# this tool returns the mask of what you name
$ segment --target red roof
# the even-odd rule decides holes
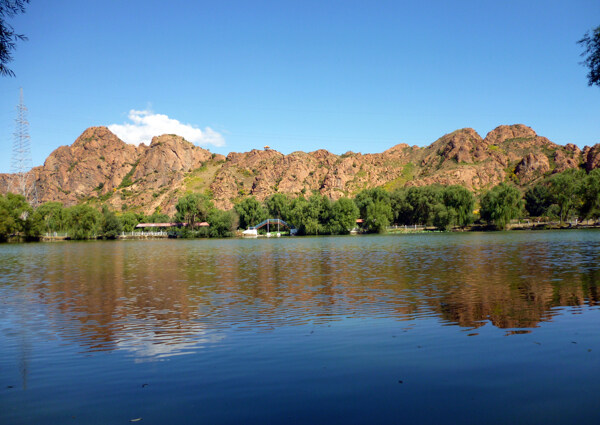
[[[187,226],[187,223],[140,223],[134,227],[139,228],[143,228],[164,227],[172,227]],[[196,225],[194,226],[201,227],[210,227],[209,223],[205,222],[198,222],[194,224]]]

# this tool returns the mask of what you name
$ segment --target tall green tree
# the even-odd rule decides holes
[[[107,206],[103,206],[102,215],[102,234],[103,238],[108,239],[116,239],[121,232],[123,231],[123,227],[121,223],[114,212],[109,210]]]
[[[267,218],[267,212],[261,203],[254,197],[247,197],[237,204],[236,204],[234,208],[238,215],[240,228],[246,229],[247,228],[258,224]]]
[[[559,218],[561,223],[569,219],[572,213],[577,211],[581,203],[581,192],[582,184],[585,178],[585,171],[572,169],[553,175],[549,180],[549,189],[554,201],[557,205]]]
[[[375,202],[367,206],[365,222],[366,227],[369,231],[379,233],[384,233],[391,222],[393,215],[390,204],[382,201],[375,201]]]
[[[380,187],[369,189],[365,189],[358,193],[354,199],[354,201],[359,210],[359,213],[362,218],[365,218],[367,211],[368,205],[378,202],[388,203],[391,205],[390,193]]]
[[[103,217],[99,211],[87,205],[82,204],[67,208],[68,220],[68,228],[69,236],[73,239],[81,240],[84,239],[91,239],[97,237],[101,231],[102,221]]]
[[[319,234],[321,226],[320,219],[320,205],[319,198],[314,196],[307,200],[303,196],[299,196],[291,201],[289,209],[289,216],[287,222],[293,225],[297,228],[300,235],[314,235]]]
[[[542,183],[538,183],[533,187],[528,189],[525,194],[525,207],[530,216],[535,217],[539,217],[547,214],[549,209],[553,202],[553,198],[546,184]]]
[[[356,225],[356,220],[359,215],[359,210],[355,203],[350,199],[343,197],[333,203],[331,209],[331,213],[329,225],[330,232],[333,234],[348,234]]]
[[[287,195],[280,193],[276,193],[268,197],[265,201],[265,205],[269,218],[279,218],[287,222],[289,218],[290,206],[290,201]]]
[[[151,223],[167,223],[171,222],[171,218],[166,214],[155,211],[152,215],[149,216],[144,218],[144,222]]]
[[[0,240],[7,240],[9,236],[14,235],[31,236],[35,236],[36,231],[32,222],[32,217],[33,210],[26,200],[24,196],[11,193],[8,193],[4,196],[0,194]]]
[[[473,194],[463,186],[455,185],[444,187],[436,185],[405,188],[395,190],[391,196],[395,220],[397,224],[411,225],[416,224],[433,225],[441,229],[448,229],[455,226],[467,226],[474,221],[473,212],[475,201]]]
[[[587,77],[589,86],[595,85],[600,86],[600,26],[599,26],[587,32],[582,39],[578,41],[578,44],[582,45],[584,49],[581,55],[584,59],[581,64],[588,68],[588,72]]]
[[[582,201],[579,212],[582,218],[589,218],[596,219],[600,218],[600,169],[594,169],[588,174],[583,183],[581,192],[582,196]]]
[[[289,220],[285,220],[298,229],[298,234],[302,235],[307,233],[307,220],[311,220],[311,212],[309,207],[309,203],[303,196],[299,196],[291,201],[289,208]],[[309,226],[310,230],[313,230],[313,235],[318,229],[318,224],[311,223]]]
[[[481,199],[481,203],[480,214],[481,218],[491,224],[493,223],[498,229],[505,229],[510,221],[520,215],[523,208],[523,200],[521,194],[518,189],[505,183],[501,183],[485,193]]]
[[[330,222],[332,211],[332,204],[330,199],[326,196],[318,194],[313,194],[308,200],[308,215],[313,218],[316,224],[316,228],[312,231],[307,233],[316,234],[331,234]],[[314,225],[310,227],[315,227]]]
[[[472,193],[462,185],[450,185],[442,189],[442,200],[444,205],[452,217],[451,224],[462,227],[470,225],[474,220],[473,212],[475,203],[475,199]]]
[[[206,221],[209,213],[214,207],[212,202],[208,196],[197,193],[186,195],[178,200],[176,207],[177,212],[175,219],[179,222],[186,223],[189,229],[194,229],[197,223]]]
[[[432,225],[435,217],[435,212],[440,210],[440,206],[443,202],[442,195],[442,187],[438,185],[429,185],[431,186],[413,187],[409,188],[406,195],[406,201],[410,207],[411,213],[410,224],[417,224]]]
[[[391,204],[390,194],[382,188],[366,189],[358,193],[354,201],[359,210],[360,216],[364,221],[364,225],[368,231],[381,233],[386,231],[393,218],[393,214]]]
[[[393,221],[398,224],[405,225],[413,224],[412,221],[412,206],[408,203],[407,198],[408,188],[398,188],[393,191],[390,195],[390,200],[393,213]]]
[[[458,220],[458,216],[456,211],[452,208],[447,207],[443,204],[440,203],[435,205],[433,209],[433,225],[437,228],[443,230],[449,230],[455,226]]]
[[[210,237],[232,237],[238,225],[238,217],[234,211],[223,211],[215,208],[208,213],[207,221],[210,226],[208,230]]]
[[[130,211],[122,214],[118,217],[123,231],[128,232],[132,232],[135,228],[140,222],[139,217],[136,213]]]
[[[67,226],[67,215],[66,210],[61,202],[47,202],[37,207],[33,214],[33,220],[35,224],[39,229],[39,233],[64,232]]]

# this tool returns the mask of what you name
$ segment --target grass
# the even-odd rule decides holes
[[[98,195],[98,199],[100,202],[104,202],[108,200],[112,195],[112,193],[111,192],[107,192],[106,194],[99,196]]]
[[[528,141],[535,139],[535,137],[516,137],[518,138],[513,138],[504,140],[502,143],[506,145],[507,144],[523,142]]]
[[[183,190],[186,192],[200,193],[209,189],[210,185],[213,182],[216,172],[223,166],[217,162],[210,161],[205,163],[200,167],[190,172],[185,176],[183,184]]]
[[[396,178],[383,185],[383,189],[390,191],[403,187],[407,182],[413,180],[416,172],[414,163],[406,163],[403,167],[401,174]]]
[[[128,187],[134,184],[135,182],[131,180],[132,177],[134,173],[139,162],[139,160],[132,164],[132,167],[128,173],[126,174],[121,182],[118,187],[119,189],[122,188]]]

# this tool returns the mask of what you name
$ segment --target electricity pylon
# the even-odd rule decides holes
[[[32,206],[37,205],[37,192],[33,175],[31,174],[32,165],[29,130],[29,124],[27,120],[27,109],[24,104],[23,95],[23,90],[21,87],[20,92],[20,101],[17,107],[17,118],[15,119],[16,127],[14,134],[13,150],[12,155],[11,168],[12,176],[9,189],[10,192],[23,195]]]

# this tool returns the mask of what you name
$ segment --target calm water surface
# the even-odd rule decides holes
[[[557,423],[598,423],[597,401],[600,390],[600,231],[569,231],[565,232],[489,233],[265,239],[253,240],[167,240],[0,245],[0,424],[124,424],[138,418],[142,424],[403,423]]]

